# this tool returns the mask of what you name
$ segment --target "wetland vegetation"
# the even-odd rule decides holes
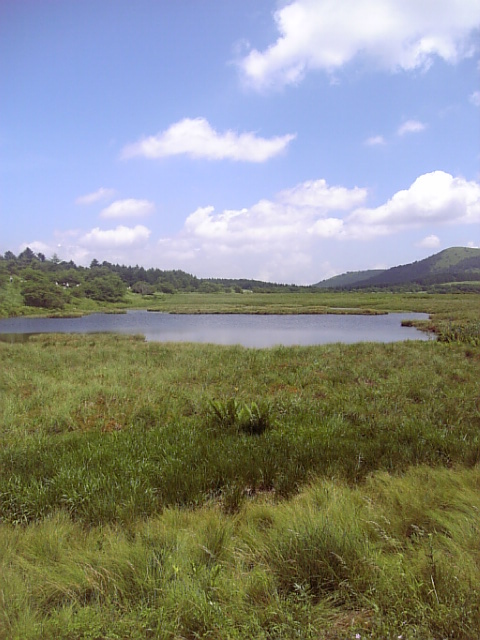
[[[136,337],[44,335],[22,344],[1,344],[2,442],[0,481],[1,519],[0,636],[7,638],[250,638],[268,638],[441,637],[472,638],[480,623],[478,536],[480,432],[479,348],[469,342],[442,342],[284,347],[262,350],[204,345],[146,343]]]
[[[471,640],[480,629],[480,389],[480,307],[478,294],[356,292],[186,293],[146,295],[129,291],[120,303],[90,300],[67,304],[63,312],[150,307],[174,312],[329,312],[420,311],[431,315],[421,326],[436,333],[438,341],[251,349],[235,346],[145,342],[142,336],[50,334],[34,336],[24,343],[0,343],[0,639],[29,639],[210,638],[223,639],[451,638]],[[8,305],[21,281],[4,283]]]

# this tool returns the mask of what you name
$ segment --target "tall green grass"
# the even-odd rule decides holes
[[[0,637],[5,638],[312,638],[451,638],[471,640],[480,629],[480,560],[478,555],[480,495],[480,470],[453,470],[418,467],[397,478],[380,472],[357,488],[332,480],[315,481],[292,500],[276,504],[268,497],[246,503],[237,515],[226,515],[215,506],[193,511],[172,509],[145,521],[137,520],[124,529],[109,525],[85,529],[60,512],[26,529],[0,527]]]
[[[356,638],[474,638],[480,625],[479,570],[480,351],[477,345],[460,341],[282,347],[262,350],[206,345],[145,343],[141,337],[42,335],[20,344],[0,343],[0,638],[139,638]]]
[[[441,343],[366,344],[260,350],[202,345],[147,344],[139,339],[110,336],[39,336],[28,344],[0,345],[6,367],[2,370],[1,431],[4,446],[0,453],[0,518],[15,523],[36,521],[61,508],[73,517],[88,523],[123,522],[161,512],[167,505],[201,505],[214,498],[225,499],[232,510],[248,495],[266,490],[288,497],[313,476],[339,477],[355,484],[377,469],[400,473],[413,464],[475,465],[480,458],[480,420],[478,390],[479,358],[474,350]]]
[[[452,323],[452,322],[443,324],[440,329],[438,338],[441,342],[470,344],[474,346],[480,346],[480,322],[475,322]]]

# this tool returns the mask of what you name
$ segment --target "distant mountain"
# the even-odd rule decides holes
[[[480,249],[474,248],[454,247],[442,251],[425,259],[408,264],[377,271],[362,271],[349,273],[326,280],[315,285],[318,288],[355,288],[400,286],[412,284],[427,286],[449,283],[455,283],[475,281],[480,281]]]
[[[351,272],[335,276],[314,285],[315,287],[320,288],[344,287],[351,286],[366,280],[380,274],[385,270],[380,269],[376,270],[370,270]]]

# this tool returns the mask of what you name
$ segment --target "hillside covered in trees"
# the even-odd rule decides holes
[[[128,291],[145,296],[157,294],[172,294],[178,292],[197,292],[201,293],[257,291],[265,292],[276,291],[298,291],[303,288],[293,285],[276,284],[246,279],[202,279],[180,270],[162,270],[155,268],[146,269],[142,267],[119,265],[93,260],[89,267],[77,266],[73,261],[63,262],[55,255],[48,260],[42,253],[35,254],[29,247],[17,256],[10,251],[0,256],[0,309],[11,311],[12,307],[20,308],[22,306],[50,309],[63,309],[69,302],[83,298],[100,302],[113,303],[122,301]]]
[[[324,289],[328,288],[345,290],[352,289],[394,289],[399,290],[407,288],[411,290],[424,289],[440,292],[447,287],[450,292],[455,291],[480,291],[480,248],[454,247],[442,251],[425,259],[408,264],[377,271],[363,271],[346,273],[318,283],[315,287]]]

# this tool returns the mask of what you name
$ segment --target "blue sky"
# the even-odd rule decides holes
[[[450,246],[480,246],[480,37],[480,3],[471,0],[134,0],[1,0],[0,15],[0,253],[31,249],[88,266],[92,259],[164,269],[181,269],[200,277],[245,277],[278,282],[310,284],[345,271],[392,266],[421,259]]]

